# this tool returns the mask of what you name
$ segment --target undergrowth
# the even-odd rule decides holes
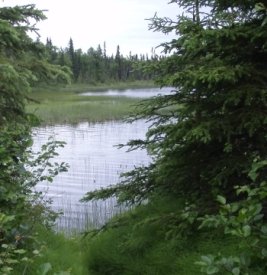
[[[230,238],[223,235],[219,230],[211,231],[198,231],[194,223],[183,229],[183,232],[176,232],[177,226],[172,218],[176,216],[179,222],[179,214],[183,211],[182,207],[183,203],[173,199],[158,199],[139,207],[113,219],[103,230],[87,233],[85,252],[88,274],[123,274],[127,275],[140,274],[173,274],[190,275],[201,274],[199,266],[194,263],[199,260],[202,255],[217,253],[219,251],[227,255],[235,254],[238,249],[238,239]]]
[[[35,275],[67,275],[71,274],[76,275],[85,275],[89,273],[85,270],[85,265],[83,261],[83,253],[81,239],[79,235],[71,237],[67,237],[62,233],[57,233],[49,229],[40,226],[37,237],[40,243],[40,254],[36,256],[32,264],[27,266],[21,265],[15,270],[13,274],[22,275],[20,274]]]
[[[166,275],[190,275],[203,274],[198,263],[204,255],[217,255],[218,252],[227,257],[240,253],[239,238],[225,235],[222,229],[206,229],[199,230],[195,222],[197,218],[192,219],[185,227],[181,227],[183,217],[188,213],[194,214],[191,208],[184,208],[185,201],[169,198],[155,198],[145,205],[140,205],[133,209],[114,218],[100,229],[89,231],[84,235],[67,236],[42,227],[38,230],[38,239],[40,243],[40,255],[36,256],[32,264],[28,266],[19,266],[13,274],[42,275],[136,275]],[[216,274],[229,274],[216,272]]]

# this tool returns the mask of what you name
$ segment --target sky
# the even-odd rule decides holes
[[[149,23],[146,19],[153,17],[156,12],[161,17],[168,17],[175,18],[179,11],[177,5],[173,4],[168,4],[169,0],[71,0],[2,0],[0,6],[24,5],[34,3],[38,9],[47,10],[44,14],[48,17],[45,21],[38,23],[39,33],[41,36],[41,41],[45,42],[47,38],[51,38],[53,44],[58,47],[67,48],[70,37],[73,39],[75,50],[80,48],[85,52],[91,47],[96,49],[99,43],[102,48],[105,41],[108,55],[116,53],[117,45],[120,45],[120,50],[122,54],[127,55],[131,51],[132,54],[150,54],[152,47],[154,48],[161,43],[171,40],[172,35],[167,36],[159,32],[154,32],[148,28]],[[158,48],[157,53],[162,52]]]

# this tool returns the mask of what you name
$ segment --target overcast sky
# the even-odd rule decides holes
[[[115,53],[117,45],[120,45],[121,52],[126,55],[131,51],[133,53],[151,53],[151,48],[171,39],[171,37],[158,32],[149,31],[148,26],[149,22],[144,19],[151,18],[157,12],[159,16],[163,17],[165,16],[173,18],[178,14],[178,9],[176,4],[168,4],[169,0],[70,0],[4,0],[0,6],[13,5],[20,5],[34,3],[40,9],[46,9],[47,20],[38,24],[41,41],[45,42],[47,37],[51,38],[54,45],[64,48],[68,45],[68,40],[72,37],[75,49],[81,48],[85,53],[92,45],[95,49],[99,43],[102,47],[105,40],[108,54]]]

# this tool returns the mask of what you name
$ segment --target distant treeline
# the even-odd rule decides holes
[[[151,80],[155,76],[150,72],[146,72],[142,69],[152,62],[156,62],[164,57],[156,54],[153,50],[150,56],[142,54],[140,55],[129,53],[129,55],[125,57],[120,52],[120,47],[118,44],[115,56],[114,55],[108,56],[106,52],[106,43],[104,43],[102,48],[99,44],[96,50],[91,46],[86,53],[79,49],[75,49],[73,41],[70,37],[68,46],[64,49],[60,49],[54,46],[51,39],[47,39],[45,46],[49,61],[51,64],[65,66],[69,67],[73,75],[74,82],[85,83],[99,83],[115,81]]]

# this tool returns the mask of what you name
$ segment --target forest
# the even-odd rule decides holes
[[[72,78],[75,83],[87,83],[92,84],[109,82],[143,80],[149,80],[153,79],[153,72],[144,72],[141,68],[147,65],[160,60],[160,59],[164,59],[164,55],[157,55],[153,49],[150,56],[146,54],[137,55],[130,52],[128,56],[124,57],[120,52],[120,47],[118,44],[115,55],[108,56],[105,41],[103,44],[103,50],[99,44],[96,50],[90,46],[85,54],[81,49],[75,49],[73,40],[70,38],[68,47],[64,49],[59,49],[53,45],[52,40],[47,38],[47,41],[45,47],[47,55],[47,60],[52,64],[59,65],[63,67],[65,66],[71,70],[72,74]]]
[[[176,39],[161,43],[167,56],[121,56],[119,45],[115,56],[106,56],[105,45],[96,49],[90,48],[87,53],[75,49],[71,38],[66,50],[57,49],[49,38],[46,44],[31,39],[27,32],[35,30],[35,23],[45,19],[44,14],[33,5],[0,8],[0,218],[0,274],[126,274],[234,274],[267,274],[267,230],[266,213],[267,191],[266,173],[267,165],[267,69],[267,2],[254,0],[171,0],[169,4],[180,8],[176,20],[155,16],[150,19],[150,29],[165,33],[176,32]],[[52,229],[57,216],[41,192],[34,191],[34,187],[42,181],[52,182],[54,177],[68,169],[67,163],[52,162],[58,148],[64,146],[63,142],[49,140],[37,153],[32,150],[32,127],[41,123],[36,115],[27,111],[27,103],[33,100],[34,89],[45,84],[67,85],[71,82],[95,84],[119,81],[152,79],[160,87],[173,87],[173,93],[156,96],[138,103],[134,112],[128,118],[129,123],[144,119],[152,123],[143,139],[133,139],[124,144],[129,150],[142,149],[148,151],[153,161],[125,173],[122,181],[108,187],[88,192],[82,197],[84,202],[116,198],[118,202],[129,207],[127,211],[116,216],[99,228],[89,228],[81,235],[67,236]]]

